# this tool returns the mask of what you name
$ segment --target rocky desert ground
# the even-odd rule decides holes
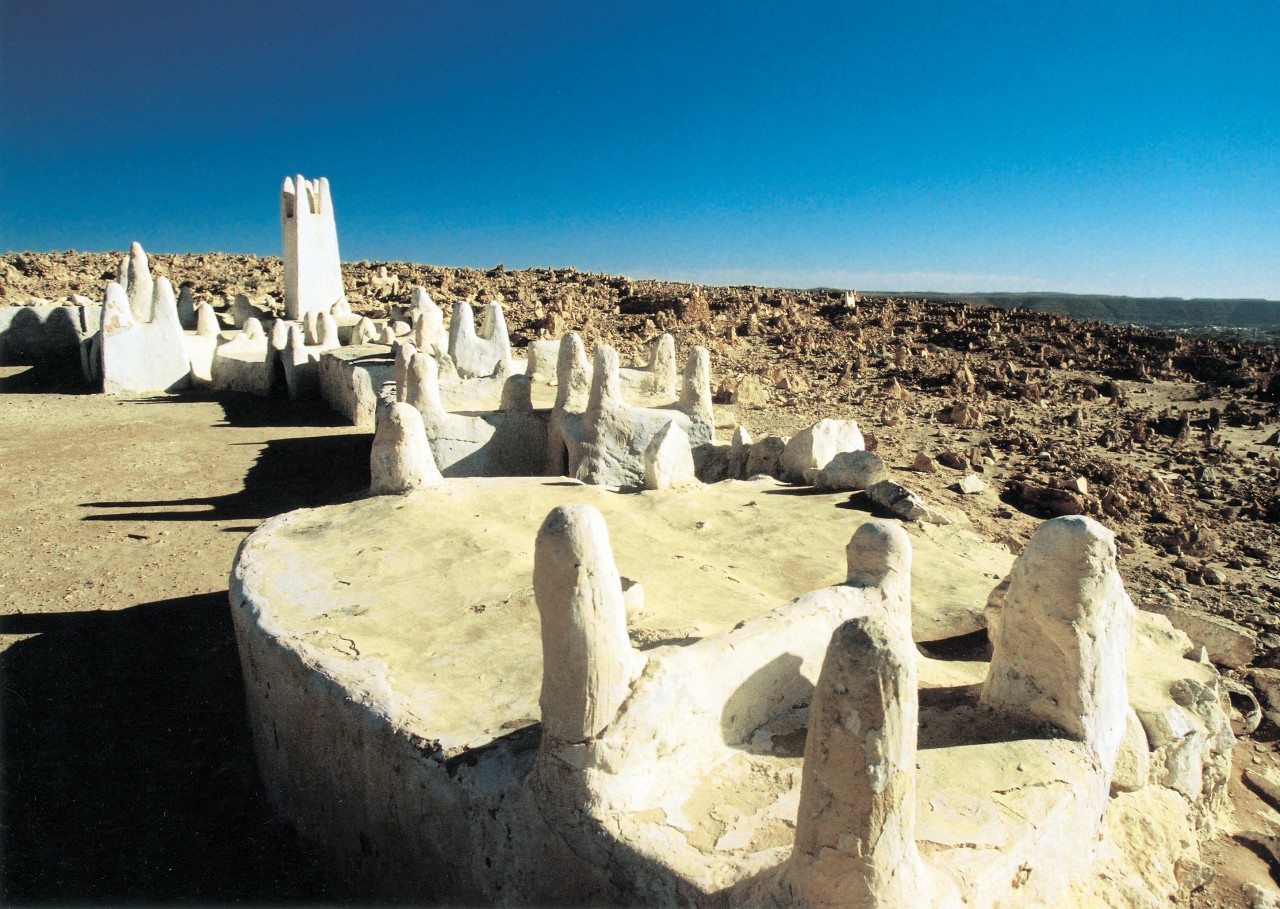
[[[1256,697],[1264,719],[1236,748],[1236,825],[1209,849],[1216,876],[1187,899],[1193,906],[1247,906],[1246,881],[1275,888],[1280,814],[1264,794],[1266,776],[1280,771],[1280,348],[1085,322],[1053,314],[827,291],[698,286],[557,269],[511,271],[363,262],[343,266],[349,298],[357,313],[386,316],[421,285],[447,310],[452,300],[503,301],[514,346],[573,330],[637,359],[661,331],[674,334],[679,354],[698,343],[710,349],[718,403],[754,436],[792,433],[822,417],[855,418],[897,479],[961,522],[1019,552],[1040,519],[1061,514],[1089,513],[1117,532],[1127,588],[1140,608],[1162,611],[1201,642],[1237,688],[1243,729]],[[129,399],[92,395],[70,359],[0,367],[0,447],[7,473],[0,527],[6,545],[0,572],[0,676],[3,680],[4,896],[11,902],[326,902],[359,900],[325,877],[266,807],[250,754],[234,643],[225,606],[226,575],[238,541],[262,519],[286,510],[355,496],[368,484],[368,434],[343,425],[320,404],[298,407],[282,400],[183,396]],[[122,253],[67,253],[0,256],[0,305],[101,297]],[[216,304],[237,293],[281,299],[280,259],[218,254],[152,255],[152,270]]]

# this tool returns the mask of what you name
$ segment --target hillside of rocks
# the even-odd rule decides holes
[[[822,417],[853,417],[901,482],[1018,551],[1040,518],[1077,512],[1095,516],[1117,532],[1130,591],[1143,608],[1200,610],[1239,623],[1236,662],[1242,671],[1280,665],[1280,349],[1264,345],[1176,335],[1017,309],[974,306],[959,300],[906,299],[746,286],[722,287],[633,279],[568,269],[484,270],[404,263],[354,262],[343,266],[349,298],[356,312],[381,317],[408,303],[413,286],[424,286],[447,311],[452,300],[503,301],[514,345],[577,330],[588,344],[614,344],[624,358],[642,359],[649,340],[671,331],[681,352],[699,343],[711,349],[717,398],[752,435],[789,434]],[[98,302],[123,253],[9,253],[0,260],[0,306],[66,300],[76,295]],[[217,304],[239,292],[257,301],[281,298],[282,264],[278,258],[219,254],[152,255],[152,271]]]

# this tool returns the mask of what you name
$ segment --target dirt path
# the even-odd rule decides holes
[[[133,400],[38,390],[41,382],[75,386],[24,367],[0,368],[0,456],[7,478],[0,495],[0,663],[3,758],[3,902],[330,902],[335,898],[285,826],[274,820],[257,777],[244,712],[239,665],[226,602],[227,573],[240,539],[264,517],[353,494],[368,484],[368,436],[340,425],[322,409],[279,408],[269,401]]]

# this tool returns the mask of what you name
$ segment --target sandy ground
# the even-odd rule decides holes
[[[241,538],[263,518],[290,509],[331,500],[368,485],[368,436],[342,426],[323,410],[280,409],[269,401],[134,400],[33,390],[37,376],[27,367],[0,367],[0,461],[7,471],[0,511],[0,676],[3,680],[3,901],[10,903],[330,902],[343,896],[327,887],[286,826],[273,819],[256,774],[245,716],[240,671],[226,600],[228,569]]]
[[[289,510],[348,498],[368,486],[368,435],[341,424],[324,408],[248,398],[115,398],[85,394],[74,376],[46,368],[4,367],[0,369],[0,457],[6,469],[0,532],[5,544],[0,574],[0,673],[3,684],[3,900],[12,903],[329,903],[359,899],[328,884],[287,827],[273,818],[256,775],[244,712],[240,673],[226,602],[227,573],[239,541],[264,518]],[[1240,834],[1229,832],[1208,850],[1218,878],[1193,898],[1192,905],[1246,907],[1241,882],[1276,886],[1258,833],[1280,817],[1238,778],[1233,785]],[[1273,728],[1265,725],[1260,735],[1237,746],[1237,767],[1277,767]],[[974,521],[977,529],[994,535],[1012,523],[1022,538],[1036,521],[1018,514]],[[753,420],[773,423],[762,411]]]

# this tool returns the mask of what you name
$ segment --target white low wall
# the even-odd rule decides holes
[[[33,363],[51,356],[70,356],[78,358],[78,349],[82,340],[96,332],[100,326],[102,306],[98,305],[51,305],[47,306],[0,306],[0,365]]]

